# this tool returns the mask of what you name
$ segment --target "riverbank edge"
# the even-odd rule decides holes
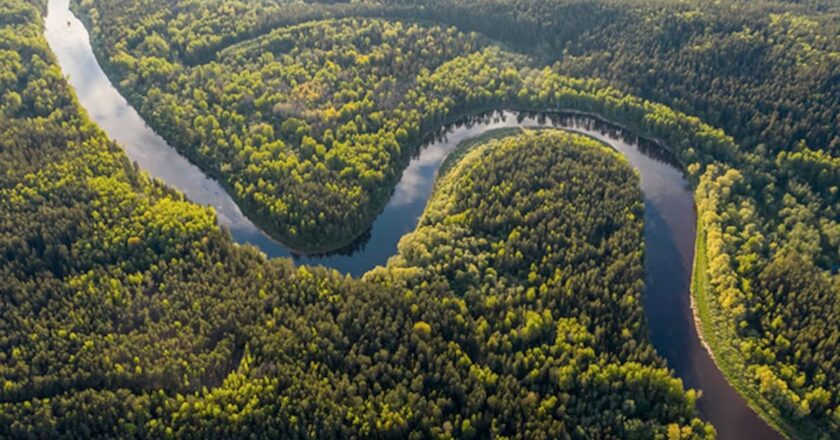
[[[246,198],[241,198],[220,172],[210,163],[193,154],[189,148],[172,143],[147,121],[154,120],[151,114],[143,110],[142,102],[135,97],[135,93],[118,82],[111,79],[119,77],[117,70],[110,62],[110,58],[104,51],[102,41],[91,31],[93,27],[90,18],[79,8],[77,0],[70,0],[69,9],[84,25],[89,37],[93,54],[112,85],[145,122],[148,127],[180,155],[220,185],[236,204],[244,216],[267,238],[287,249],[294,255],[305,256],[316,256],[339,251],[352,245],[365,235],[376,219],[385,209],[411,159],[421,152],[423,145],[428,142],[445,127],[475,116],[502,111],[527,113],[568,114],[587,116],[628,131],[653,142],[676,158],[677,157],[656,138],[645,134],[644,130],[633,130],[626,124],[618,123],[595,113],[570,108],[530,107],[519,104],[515,100],[496,100],[483,105],[473,105],[468,108],[454,108],[452,112],[439,120],[421,121],[420,130],[416,141],[404,148],[395,164],[401,171],[394,174],[392,179],[383,182],[382,187],[370,192],[371,202],[367,209],[363,210],[359,219],[359,227],[346,236],[331,240],[329,245],[314,244],[294,239],[275,226],[272,216],[263,214],[258,208]],[[220,226],[229,233],[224,225]]]
[[[639,180],[640,174],[630,163],[626,156],[616,150],[608,143],[593,136],[570,129],[561,127],[543,126],[514,126],[512,127],[502,127],[488,130],[477,136],[464,139],[445,155],[435,176],[434,185],[429,197],[429,203],[436,196],[440,186],[444,184],[445,180],[450,178],[452,173],[458,173],[462,165],[466,165],[465,160],[475,160],[468,156],[477,151],[483,152],[488,149],[488,143],[501,140],[511,137],[526,136],[536,132],[544,132],[557,131],[573,137],[579,137],[595,143],[601,149],[603,153],[609,155],[629,167]],[[418,221],[418,228],[426,216],[430,203],[427,204]]]
[[[729,341],[740,339],[735,333],[730,321],[723,312],[707,288],[708,284],[706,241],[706,231],[698,212],[695,242],[695,255],[692,271],[690,305],[698,337],[701,343],[726,380],[744,399],[752,410],[778,433],[787,439],[824,439],[820,435],[823,431],[817,426],[795,422],[783,416],[774,405],[761,394],[756,384],[747,374],[747,363],[743,361],[743,357]]]
[[[463,158],[474,149],[490,141],[516,135],[522,132],[522,127],[507,127],[488,130],[477,136],[465,139],[461,141],[442,158],[441,164],[436,173],[434,183],[436,187],[439,180],[447,175],[448,172],[456,168]],[[435,194],[433,190],[432,196]]]
[[[786,439],[822,440],[828,437],[820,437],[821,428],[812,424],[797,423],[783,416],[774,405],[761,394],[756,384],[746,374],[748,365],[740,354],[728,341],[741,339],[732,331],[731,322],[705,288],[708,284],[707,261],[705,241],[706,233],[702,220],[702,211],[697,210],[695,199],[696,220],[694,245],[695,249],[689,297],[691,310],[698,339],[726,380],[746,402],[751,409],[774,430]],[[554,110],[591,117],[628,131],[652,142],[674,156],[680,164],[680,168],[685,173],[686,166],[666,144],[655,136],[645,134],[645,130],[614,121],[595,113],[570,109]],[[697,184],[688,179],[693,198]]]
[[[394,174],[392,179],[383,182],[382,187],[370,192],[371,202],[366,210],[362,210],[358,228],[346,236],[332,240],[327,246],[296,240],[275,226],[270,215],[265,215],[247,199],[240,197],[220,172],[216,170],[212,163],[203,160],[182,145],[173,144],[147,121],[154,120],[149,113],[143,110],[142,102],[135,98],[135,93],[118,82],[111,80],[119,77],[107,54],[102,49],[102,41],[91,31],[93,27],[89,16],[80,9],[76,0],[70,0],[69,9],[84,25],[89,37],[95,58],[113,86],[144,121],[148,127],[178,153],[220,185],[236,204],[242,213],[261,233],[274,242],[289,250],[292,254],[302,256],[316,256],[335,252],[351,246],[365,235],[379,215],[384,211],[405,170],[413,157],[420,153],[422,146],[439,133],[441,128],[454,124],[467,118],[501,110],[500,108],[512,111],[558,112],[558,110],[519,110],[514,105],[507,106],[496,103],[455,111],[438,121],[421,122],[420,132],[416,141],[404,148],[395,164],[401,171]]]
[[[223,175],[196,156],[190,153],[189,149],[176,147],[154,127],[147,122],[153,120],[148,112],[143,111],[142,103],[134,98],[134,92],[121,85],[120,81],[111,80],[119,77],[108,56],[101,48],[102,43],[91,30],[93,27],[89,17],[80,10],[75,0],[70,0],[69,10],[82,22],[88,34],[93,54],[112,85],[126,101],[137,113],[148,127],[180,155],[206,175],[219,184],[239,208],[242,214],[246,218],[267,238],[285,248],[293,254],[305,256],[334,252],[351,245],[365,234],[373,220],[383,210],[385,205],[373,216],[365,222],[368,226],[363,228],[351,237],[346,239],[342,239],[328,246],[313,246],[302,242],[298,243],[279,233],[272,226],[268,216],[264,216],[254,209],[248,200],[239,197],[233,187],[225,180]],[[230,235],[229,229],[224,225],[218,225]]]
[[[644,133],[644,130],[632,130],[625,124],[617,123],[598,114],[569,108],[535,108],[521,105],[512,100],[471,106],[465,109],[456,108],[453,112],[440,119],[421,122],[420,131],[417,140],[404,149],[396,164],[401,171],[395,174],[378,190],[370,192],[371,202],[368,210],[363,210],[357,230],[341,238],[335,239],[328,245],[319,245],[296,240],[290,237],[275,226],[270,215],[265,215],[247,199],[240,197],[220,172],[215,169],[212,163],[204,161],[182,145],[175,146],[147,122],[155,118],[143,109],[142,102],[135,98],[136,94],[112,78],[119,78],[117,71],[110,62],[110,58],[104,51],[102,42],[91,30],[93,26],[89,16],[80,9],[77,0],[70,0],[69,9],[84,25],[89,37],[93,54],[112,85],[145,122],[148,127],[178,153],[220,185],[236,204],[244,216],[266,237],[290,251],[293,255],[308,256],[315,256],[339,251],[352,245],[366,234],[376,219],[384,210],[404,172],[413,157],[421,152],[422,146],[440,132],[441,128],[460,122],[468,118],[494,112],[508,111],[512,112],[558,114],[564,113],[591,117],[606,123],[634,133]],[[643,134],[638,136],[652,141],[664,150],[672,154],[658,139]],[[225,225],[219,225],[229,233]]]
[[[694,288],[697,283],[698,243],[695,239],[695,258],[692,276],[690,297],[692,313],[698,338],[729,384],[739,393],[758,416],[784,437],[793,438],[819,439],[814,432],[820,432],[818,427],[800,427],[779,414],[777,408],[760,395],[756,386],[746,376],[735,372],[745,370],[745,363],[736,361],[740,356],[727,342],[726,335],[733,332],[711,331],[707,340],[705,329],[730,328],[729,322],[721,310],[714,311],[714,301],[709,301],[705,291],[705,281],[701,293],[696,293]],[[202,166],[202,162],[176,147],[179,153],[220,184],[237,204],[249,220],[265,235],[294,253],[304,255],[327,253],[338,250],[352,244],[367,231],[374,220],[385,208],[390,197],[386,197],[369,205],[375,208],[363,213],[364,227],[357,233],[330,246],[312,246],[305,243],[295,244],[286,237],[279,237],[267,218],[251,208],[247,200],[237,197],[231,187],[212,167]],[[677,157],[665,144],[655,137],[646,134],[645,130],[632,128],[633,124],[621,124],[595,113],[567,108],[530,108],[514,105],[500,105],[496,103],[454,112],[440,121],[428,123],[431,128],[423,129],[418,137],[420,141],[411,148],[404,150],[400,163],[403,171],[412,156],[420,151],[420,146],[444,126],[455,123],[469,117],[491,112],[506,110],[516,112],[556,114],[565,113],[592,117],[601,121],[629,131],[655,143],[662,148]],[[94,55],[109,78],[116,77],[114,69],[101,49],[101,42],[89,31],[92,27],[88,17],[79,10],[75,1],[70,1],[70,8],[85,25],[91,40]],[[112,84],[145,121],[148,115],[130,98],[134,95],[118,82]],[[392,194],[396,184],[402,175],[402,171],[384,186],[390,188],[388,194]],[[696,233],[700,235],[699,212]],[[692,192],[696,186],[689,179]],[[685,171],[685,165],[679,160],[681,169]],[[703,256],[705,268],[705,246],[703,246]]]

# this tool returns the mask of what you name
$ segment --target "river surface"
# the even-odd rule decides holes
[[[270,257],[293,257],[298,264],[324,265],[357,276],[378,265],[382,265],[396,252],[399,239],[414,229],[431,193],[438,169],[448,153],[462,141],[478,136],[489,130],[507,127],[554,127],[582,133],[605,142],[624,155],[640,175],[644,201],[645,278],[644,306],[653,345],[688,387],[703,390],[697,405],[701,415],[713,424],[722,439],[770,439],[781,438],[747,406],[744,400],[726,381],[699,340],[690,306],[690,284],[694,251],[696,216],[692,193],[678,165],[669,154],[655,143],[637,137],[620,128],[590,116],[567,113],[539,114],[504,111],[468,118],[459,123],[444,127],[423,146],[404,171],[390,201],[365,234],[347,248],[330,254],[315,256],[297,255],[261,231],[242,212],[223,187],[179,154],[151,129],[111,83],[96,60],[84,25],[68,10],[69,0],[50,0],[45,35],[63,71],[90,117],[122,146],[129,158],[151,175],[180,190],[193,202],[215,207],[220,225],[228,229],[236,242],[255,245]]]

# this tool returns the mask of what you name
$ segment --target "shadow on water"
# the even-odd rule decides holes
[[[698,339],[689,303],[689,294],[694,246],[696,216],[691,192],[677,162],[672,155],[655,142],[644,139],[596,117],[572,113],[546,113],[497,111],[475,116],[442,128],[413,156],[393,191],[391,199],[369,229],[358,239],[339,251],[318,255],[296,255],[261,231],[244,215],[222,186],[184,158],[153,131],[112,85],[95,58],[84,26],[68,9],[69,0],[50,0],[45,36],[82,105],[93,120],[121,145],[127,156],[146,172],[182,192],[192,201],[215,208],[220,225],[228,229],[236,242],[253,244],[270,257],[293,257],[297,263],[324,265],[357,276],[378,265],[385,264],[388,258],[396,253],[399,239],[414,229],[432,191],[437,172],[447,154],[461,142],[490,130],[513,127],[554,127],[585,134],[606,143],[623,154],[639,173],[645,201],[645,311],[653,345],[688,386],[701,389],[704,394],[697,405],[703,417],[712,422],[723,439],[752,439],[779,438],[726,382]]]
[[[363,253],[372,238],[372,228],[368,227],[362,234],[347,245],[335,250],[325,252],[307,253],[309,254],[297,253],[291,250],[291,256],[296,262],[305,259],[317,260],[326,259],[332,257],[349,257],[358,254]]]

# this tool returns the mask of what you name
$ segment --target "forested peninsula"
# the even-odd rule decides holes
[[[38,8],[18,0],[3,13],[4,35],[14,35],[14,51],[4,48],[9,59],[18,59],[14,106],[4,100],[3,150],[3,187],[3,303],[1,435],[15,437],[370,436],[517,436],[524,437],[662,435],[711,436],[713,429],[696,419],[693,390],[686,393],[648,343],[639,302],[641,282],[641,205],[637,179],[624,160],[591,140],[563,133],[525,134],[482,148],[495,157],[490,164],[467,158],[442,183],[423,221],[438,231],[419,229],[406,240],[394,262],[357,281],[325,269],[295,268],[286,260],[267,260],[251,248],[236,245],[215,225],[213,211],[194,205],[136,171],[79,109],[42,41]],[[432,237],[460,250],[440,260],[439,270],[428,270],[417,250]],[[576,285],[587,282],[595,272],[604,285],[584,297],[572,295]],[[551,271],[533,269],[534,251],[553,265]],[[488,209],[469,213],[481,193]],[[561,225],[569,232],[547,235],[546,228]],[[562,185],[569,179],[580,180],[590,187]],[[587,197],[590,190],[604,193],[596,202]],[[623,319],[604,319],[603,308]],[[480,188],[466,187],[473,179],[484,182]],[[507,253],[504,265],[492,263]],[[545,154],[555,159],[546,169]]]
[[[416,230],[404,237],[394,258],[359,279],[266,256],[251,246],[234,244],[213,213],[138,170],[81,109],[42,35],[45,1],[7,0],[0,8],[0,301],[0,437],[312,437],[711,438],[715,428],[697,418],[695,390],[686,390],[651,346],[640,302],[643,286],[642,205],[638,178],[623,158],[589,138],[553,130],[514,132],[473,146],[444,170]],[[692,292],[704,337],[727,379],[772,426],[791,438],[834,438],[840,428],[840,303],[840,10],[834,1],[779,2],[619,0],[390,0],[350,2],[81,0],[72,4],[86,22],[99,58],[112,79],[152,127],[189,159],[223,184],[249,217],[292,248],[316,252],[338,248],[359,236],[385,206],[402,171],[427,136],[443,124],[491,109],[570,110],[597,114],[657,141],[677,158],[694,192],[698,221]]]

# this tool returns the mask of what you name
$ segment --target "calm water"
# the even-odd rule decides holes
[[[462,141],[479,135],[488,130],[506,127],[556,127],[586,134],[603,141],[622,153],[640,173],[645,202],[645,258],[646,282],[644,306],[654,346],[688,387],[700,389],[704,392],[698,405],[703,417],[712,422],[723,439],[758,439],[781,438],[749,409],[742,398],[729,386],[699,342],[690,308],[689,290],[693,260],[696,217],[692,195],[686,181],[669,154],[651,142],[643,140],[614,126],[588,116],[568,114],[528,114],[505,111],[474,117],[444,128],[422,148],[405,170],[390,201],[365,235],[343,251],[321,256],[297,256],[262,232],[248,220],[218,182],[207,177],[155,134],[112,85],[94,57],[87,33],[82,24],[68,9],[69,0],[50,0],[46,26],[46,37],[83,106],[97,123],[122,146],[129,158],[150,174],[185,193],[192,201],[215,207],[221,225],[227,228],[237,242],[254,244],[270,257],[293,257],[299,264],[321,264],[357,276],[378,265],[384,264],[396,251],[399,239],[414,229],[430,195],[437,171],[447,153]]]

